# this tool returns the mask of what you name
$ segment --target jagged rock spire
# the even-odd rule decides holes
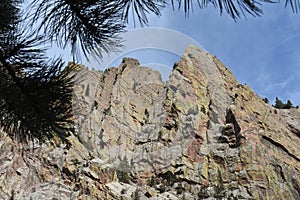
[[[158,72],[141,66],[137,60],[125,58],[118,68],[110,68],[103,72],[91,71],[81,65],[78,70],[74,92],[74,112],[77,125],[77,133],[68,139],[72,145],[64,146],[57,141],[21,151],[13,146],[16,144],[7,137],[1,138],[4,161],[0,165],[7,175],[0,175],[1,180],[5,180],[1,186],[3,188],[8,185],[16,191],[15,198],[22,199],[40,197],[58,198],[62,199],[71,197],[78,198],[119,199],[210,199],[299,199],[300,169],[300,154],[299,150],[300,138],[300,114],[298,109],[279,110],[265,103],[249,86],[239,84],[233,75],[218,59],[207,52],[191,45],[187,49],[179,62],[175,64],[168,81],[164,84]],[[11,193],[4,189],[0,193],[2,197],[8,198]]]

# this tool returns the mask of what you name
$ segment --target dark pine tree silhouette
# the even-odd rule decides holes
[[[38,33],[43,33],[49,40],[54,41],[61,47],[71,46],[71,50],[75,60],[79,57],[80,51],[78,51],[79,46],[86,57],[92,53],[97,58],[101,58],[104,51],[106,53],[114,51],[121,46],[121,38],[117,35],[122,32],[125,26],[121,19],[122,11],[122,4],[107,0],[102,1],[88,0],[34,0],[29,7],[31,10],[31,24],[33,27],[39,24],[35,30]]]
[[[173,7],[177,2],[178,8],[179,8],[183,7],[184,11],[184,12],[188,14],[190,10],[193,10],[193,5],[198,5],[202,10],[202,8],[206,8],[208,5],[212,5],[220,11],[220,14],[223,14],[224,11],[228,14],[235,20],[241,17],[242,16],[246,16],[246,12],[247,13],[253,16],[260,16],[263,14],[263,10],[259,7],[263,4],[266,3],[278,3],[281,1],[265,0],[235,0],[237,1],[231,0],[178,0],[171,0]],[[299,12],[300,8],[300,1],[298,0],[285,0],[285,4],[286,8],[289,4],[292,9],[293,12]]]
[[[21,21],[20,12],[18,7],[21,1],[11,1],[5,0],[0,2],[0,14],[6,17],[0,17],[0,115],[0,125],[2,129],[10,135],[18,138],[24,141],[35,138],[42,140],[51,138],[55,135],[63,139],[67,137],[69,132],[72,128],[71,113],[72,109],[71,104],[72,78],[69,74],[71,67],[62,71],[63,67],[63,63],[59,60],[47,60],[43,49],[36,48],[39,44],[43,43],[43,37],[37,37],[25,36],[21,34]]]
[[[280,109],[286,109],[295,108],[290,100],[287,100],[287,103],[283,103],[277,96],[276,98],[274,107]]]
[[[266,98],[261,99],[267,104],[269,104],[269,100],[270,99]]]
[[[55,135],[65,139],[72,128],[71,100],[72,84],[71,67],[65,68],[63,62],[59,59],[48,60],[45,54],[45,49],[38,48],[43,44],[54,41],[59,47],[64,48],[70,46],[75,62],[82,54],[86,57],[93,55],[98,59],[102,59],[103,53],[115,52],[122,46],[119,34],[124,31],[130,12],[143,26],[148,23],[148,15],[153,14],[160,16],[162,7],[169,6],[183,10],[188,15],[195,5],[205,9],[210,3],[222,13],[226,11],[234,20],[249,13],[254,16],[259,16],[263,13],[260,7],[261,3],[273,3],[272,0],[187,0],[173,0],[169,1],[163,0],[118,0],[114,1],[104,0],[33,0],[28,9],[26,16],[31,29],[25,29],[24,21],[19,8],[24,0],[0,0],[0,127],[12,136],[17,136],[21,139],[28,138],[36,138],[42,140],[51,138]],[[298,12],[300,7],[299,0],[286,0],[286,6],[290,5],[293,11]],[[282,106],[278,100],[278,107]]]
[[[179,9],[183,8],[185,14],[189,14],[190,10],[194,10],[195,5],[201,9],[205,8],[209,5],[212,5],[219,10],[220,14],[227,13],[235,20],[247,14],[254,16],[262,16],[263,10],[259,7],[264,3],[276,3],[272,0],[214,0],[173,0],[169,1],[165,0],[118,0],[114,1],[106,0],[102,1],[96,0],[33,0],[28,8],[31,27],[38,33],[42,33],[49,40],[56,43],[63,48],[70,46],[75,61],[80,60],[80,54],[83,53],[87,59],[91,55],[98,60],[102,58],[103,53],[111,53],[120,49],[122,40],[118,35],[124,31],[130,12],[133,16],[133,20],[137,18],[141,25],[146,25],[148,22],[148,15],[152,14],[160,16],[162,8],[169,5]],[[293,11],[298,12],[300,5],[299,0],[286,0],[286,6],[290,4]]]
[[[274,107],[279,109],[283,109],[285,105],[284,104],[278,97],[276,97],[275,102],[275,103]]]
[[[291,101],[289,100],[287,100],[287,102],[283,108],[285,109],[289,109],[294,107]]]

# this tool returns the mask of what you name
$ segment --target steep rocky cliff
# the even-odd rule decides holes
[[[267,104],[246,85],[239,84],[232,74],[219,60],[208,53],[195,47],[189,47],[174,68],[167,82],[163,82],[159,73],[148,68],[139,66],[138,60],[125,58],[118,68],[109,68],[105,72],[91,71],[80,65],[76,74],[76,83],[74,89],[74,114],[77,130],[75,134],[68,138],[69,144],[62,144],[58,139],[42,144],[19,144],[2,133],[0,143],[0,199],[212,199],[300,199],[300,109],[279,110]]]

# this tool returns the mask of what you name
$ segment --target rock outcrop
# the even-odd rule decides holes
[[[81,65],[76,73],[76,83],[74,89],[74,114],[77,130],[68,140],[70,144],[63,144],[58,139],[42,144],[19,144],[2,133],[0,143],[0,199],[175,199],[300,199],[300,109],[279,110],[265,103],[249,86],[239,84],[232,74],[217,58],[202,50],[195,47],[188,47],[179,63],[175,64],[168,81],[164,84],[158,72],[141,66],[137,60],[125,58],[118,68],[110,68],[103,72],[91,71]]]

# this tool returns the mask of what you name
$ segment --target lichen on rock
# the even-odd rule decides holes
[[[0,199],[85,199],[300,199],[300,147],[300,109],[279,110],[265,103],[249,86],[239,84],[230,71],[218,59],[202,49],[192,46],[187,48],[181,59],[174,67],[167,82],[163,82],[159,72],[141,66],[136,59],[125,58],[118,68],[110,68],[103,72],[91,71],[84,66],[78,65],[73,97],[73,108],[77,131],[68,138],[69,145],[58,142],[18,144],[5,134],[1,132],[0,145]]]

